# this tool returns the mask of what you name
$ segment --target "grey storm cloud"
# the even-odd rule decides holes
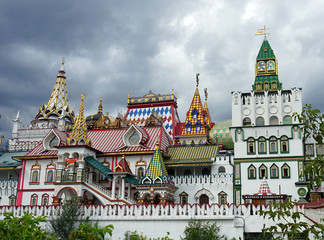
[[[91,114],[97,111],[99,98],[103,97],[104,111],[114,115],[119,111],[126,112],[128,92],[131,96],[142,96],[151,90],[156,93],[169,93],[174,89],[178,96],[178,108],[180,119],[184,120],[195,90],[195,73],[200,72],[200,92],[203,99],[203,88],[208,88],[208,103],[213,121],[218,122],[231,118],[231,91],[238,90],[245,92],[250,90],[254,80],[254,63],[263,39],[254,33],[265,24],[269,27],[271,35],[267,37],[277,57],[279,66],[279,78],[284,88],[303,87],[303,104],[310,103],[324,112],[323,93],[324,86],[322,78],[324,72],[324,42],[323,37],[324,3],[320,1],[307,2],[300,0],[292,2],[276,0],[272,1],[259,1],[255,0],[243,1],[236,0],[232,1],[221,0],[189,1],[80,1],[2,1],[0,4],[0,134],[9,139],[12,126],[12,120],[19,109],[23,124],[28,124],[35,116],[39,108],[47,102],[55,82],[62,56],[66,59],[65,65],[70,106],[78,112],[81,93],[86,94],[85,105],[86,114]]]

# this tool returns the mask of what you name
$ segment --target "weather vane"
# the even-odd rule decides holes
[[[63,56],[62,60],[62,64],[63,66],[65,62],[65,58]]]
[[[207,102],[208,95],[207,88],[204,88],[205,95],[205,99]]]
[[[266,39],[266,35],[270,35],[271,34],[266,31],[270,29],[271,28],[266,28],[266,27],[265,25],[263,29],[259,29],[255,35],[257,36],[258,35],[264,35]]]
[[[197,73],[196,74],[196,78],[197,86],[196,84],[197,88],[199,84],[199,75],[201,74]]]

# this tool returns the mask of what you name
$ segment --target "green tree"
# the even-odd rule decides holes
[[[107,234],[110,236],[112,236],[112,232],[114,228],[113,225],[108,225],[102,228],[99,228],[97,223],[93,226],[92,227],[88,221],[84,222],[86,223],[80,225],[79,228],[73,231],[69,234],[69,240],[103,240],[105,239],[105,235]]]
[[[77,229],[80,223],[81,225],[82,221],[82,220],[80,208],[81,205],[74,196],[71,200],[67,200],[60,206],[59,207],[58,214],[54,219],[50,221],[50,223],[53,229],[55,236],[59,239],[64,240],[68,240],[69,238],[69,234],[73,231]]]
[[[3,213],[5,217],[3,221],[0,221],[0,239],[13,240],[18,240],[16,239],[23,240],[31,239],[44,240],[54,240],[55,238],[50,234],[45,231],[46,230],[41,229],[40,222],[46,222],[46,217],[35,217],[31,214],[26,212],[25,211],[23,217],[15,217],[12,212]]]
[[[124,236],[124,240],[174,240],[169,237],[169,234],[171,233],[167,232],[167,235],[164,237],[153,238],[149,238],[141,233],[142,234],[137,233],[137,231],[132,231],[134,232],[128,231],[126,232],[125,232]]]
[[[279,221],[277,224],[268,228],[264,228],[263,231],[265,235],[264,236],[268,233],[272,235],[277,233],[277,236],[271,239],[286,239],[291,240],[298,239],[298,237],[302,237],[304,239],[309,239],[310,234],[314,234],[313,235],[315,239],[324,239],[324,225],[320,224],[310,224],[301,220],[305,215],[301,212],[297,211],[293,211],[294,205],[295,203],[290,202],[286,203],[277,203],[273,202],[275,203],[269,205],[267,211],[260,210],[259,215],[272,220],[275,222]]]
[[[211,224],[208,222],[204,222],[200,220],[191,219],[188,224],[188,225],[185,229],[184,233],[185,237],[180,239],[185,240],[198,240],[196,239],[203,240],[216,240],[225,239],[225,237],[220,235],[219,233],[221,228],[217,226],[216,223]]]
[[[306,104],[301,114],[296,114],[293,116],[305,125],[302,128],[305,139],[307,139],[311,137],[315,140],[318,145],[323,145],[324,135],[324,114],[321,114],[320,109],[313,109],[310,104]],[[323,155],[319,155],[315,158],[311,159],[311,157],[306,155],[306,163],[304,171],[304,176],[311,176],[308,188],[309,191],[315,187],[319,187],[323,181],[324,171],[324,162]]]

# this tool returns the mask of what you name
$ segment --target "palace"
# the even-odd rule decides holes
[[[117,205],[135,206],[131,204],[174,206],[191,206],[224,206],[236,205],[253,203],[254,205],[267,204],[273,201],[296,201],[306,198],[307,182],[302,173],[305,161],[303,136],[301,130],[302,125],[292,114],[302,112],[302,88],[295,88],[284,90],[278,76],[278,62],[268,40],[264,38],[255,62],[255,80],[250,92],[244,93],[238,91],[232,92],[232,119],[217,124],[212,121],[207,102],[208,98],[207,88],[204,89],[204,99],[200,94],[198,73],[192,100],[187,106],[187,110],[184,123],[180,120],[177,103],[178,97],[173,91],[169,94],[156,94],[151,91],[143,96],[135,97],[128,95],[126,114],[114,117],[103,113],[103,98],[99,99],[98,109],[93,115],[85,116],[84,111],[88,101],[82,94],[77,117],[69,105],[64,65],[63,61],[48,103],[41,106],[28,127],[21,127],[19,112],[13,122],[12,136],[9,142],[9,152],[0,157],[0,190],[1,196],[0,205],[19,206],[45,206],[59,205],[64,200],[75,196],[86,205]],[[309,143],[314,154],[323,154],[322,147]],[[323,192],[317,192],[314,196],[323,197]],[[210,217],[216,213],[205,213]]]

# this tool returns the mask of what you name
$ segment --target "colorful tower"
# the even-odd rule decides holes
[[[47,104],[42,106],[39,110],[35,117],[35,119],[30,122],[30,126],[23,127],[19,125],[20,121],[19,116],[14,121],[13,129],[12,133],[12,137],[9,141],[9,151],[28,151],[32,149],[39,144],[41,140],[45,137],[52,127],[57,127],[61,130],[71,130],[74,123],[74,110],[71,110],[69,106],[68,99],[66,84],[66,79],[64,67],[64,58],[63,58],[60,70],[58,72],[57,79]]]
[[[150,91],[150,92],[142,97],[132,97],[128,96],[128,100],[127,101],[128,105],[128,109],[124,119],[127,124],[133,123],[142,127],[146,125],[147,121],[151,116],[153,114],[162,118],[164,128],[169,135],[173,138],[175,134],[175,128],[180,121],[177,110],[177,96],[172,89],[172,93],[163,95],[161,94],[156,94]]]
[[[236,91],[232,92],[232,124],[231,131],[234,142],[234,202],[237,204],[244,202],[259,203],[266,203],[277,199],[286,201],[291,200],[297,200],[301,197],[300,193],[305,185],[302,175],[303,165],[303,143],[301,135],[301,125],[298,120],[293,118],[293,113],[300,113],[302,110],[302,90],[299,88],[293,88],[289,90],[282,90],[282,85],[278,78],[278,71],[277,60],[267,39],[265,38],[262,44],[256,59],[256,75],[254,84],[251,92],[243,93]],[[261,184],[263,179],[266,179],[272,192],[271,198],[258,195],[258,188]],[[281,199],[284,195],[286,199]]]

